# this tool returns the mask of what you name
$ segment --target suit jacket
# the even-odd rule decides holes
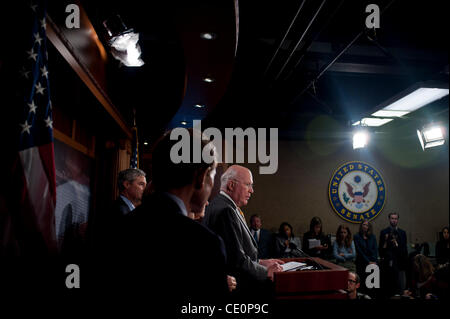
[[[264,259],[271,258],[273,254],[274,238],[273,234],[268,230],[264,229],[260,229],[259,240],[257,244],[258,248],[258,255],[259,259]]]
[[[130,212],[130,208],[129,207],[122,198],[122,197],[119,196],[113,203],[111,213],[116,216],[123,216],[129,213]]]
[[[204,220],[205,225],[221,237],[224,241],[227,254],[227,264],[230,273],[237,278],[238,284],[241,288],[251,284],[255,281],[265,281],[267,277],[267,269],[258,263],[258,250],[257,245],[249,229],[236,210],[236,206],[227,198],[221,194],[218,194],[207,207]]]
[[[407,243],[407,239],[406,232],[399,228],[397,228],[395,232],[391,227],[387,227],[380,232],[379,245],[379,250],[380,256],[382,260],[382,265],[392,267],[399,270],[404,270],[407,268],[408,258]],[[398,247],[396,247],[388,240],[386,249],[383,247],[386,241],[386,233],[391,238],[393,231],[395,236],[397,236]]]
[[[112,255],[117,252],[117,248],[118,234],[123,227],[123,222],[124,216],[130,212],[130,208],[120,196],[116,200],[109,204],[98,216],[94,224],[94,228],[90,239],[95,253]]]
[[[222,243],[220,238],[204,226],[183,215],[177,203],[167,195],[160,193],[155,193],[148,198],[138,207],[123,218],[123,231],[120,236],[122,240],[119,248],[119,257],[114,268],[115,282],[113,289],[117,287],[122,291],[134,291],[148,289],[155,292],[155,303],[166,303],[169,299],[172,306],[177,302],[184,302],[188,299],[201,302],[222,300],[228,293],[226,278],[226,259],[221,248]]]

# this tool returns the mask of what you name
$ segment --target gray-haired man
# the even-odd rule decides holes
[[[146,176],[145,172],[139,169],[134,169],[130,168],[119,172],[118,178],[119,196],[115,202],[113,206],[116,211],[121,215],[125,215],[134,209],[141,204],[143,194],[147,184],[145,176]]]

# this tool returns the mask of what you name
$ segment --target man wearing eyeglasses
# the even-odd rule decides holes
[[[241,208],[246,205],[254,192],[252,174],[247,168],[237,165],[233,165],[226,170],[221,177],[221,183],[220,192],[211,202],[207,207],[204,221],[205,225],[222,237],[224,241],[228,257],[227,261],[230,274],[236,278],[238,284],[237,294],[242,297],[244,295],[250,298],[254,297],[256,298],[265,297],[270,292],[268,279],[273,280],[274,272],[282,271],[281,265],[284,261],[273,259],[258,259],[258,251],[257,244],[248,227],[242,212]]]
[[[353,272],[349,272],[348,277],[348,287],[347,289],[348,299],[371,299],[369,296],[361,293],[357,292],[357,290],[360,286],[360,278],[357,274]]]

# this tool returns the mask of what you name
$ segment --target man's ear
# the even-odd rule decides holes
[[[359,289],[360,287],[360,283],[358,283],[355,285],[356,289]]]
[[[231,180],[228,180],[227,185],[227,189],[228,191],[232,191],[234,187],[233,183],[235,183]]]
[[[197,169],[194,179],[194,185],[195,189],[201,189],[203,186],[205,182],[206,177],[209,171],[209,168],[202,168],[198,170]]]
[[[131,185],[130,181],[124,181],[123,184],[124,190],[127,190],[130,186]]]

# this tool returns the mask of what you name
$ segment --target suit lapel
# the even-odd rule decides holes
[[[246,223],[240,213],[237,211],[238,209],[232,201],[231,201],[225,196],[219,193],[218,197],[219,196],[221,196],[233,209],[233,210],[238,217],[238,219],[240,222],[242,226],[247,232],[248,236],[250,237],[253,244],[257,249],[257,244],[248,227]]]
[[[254,244],[255,248],[257,248],[257,244],[254,237],[253,236],[247,225],[243,219],[243,218],[235,209],[235,213],[239,216],[239,219],[242,225],[246,230],[248,235],[251,239],[252,243]]]

